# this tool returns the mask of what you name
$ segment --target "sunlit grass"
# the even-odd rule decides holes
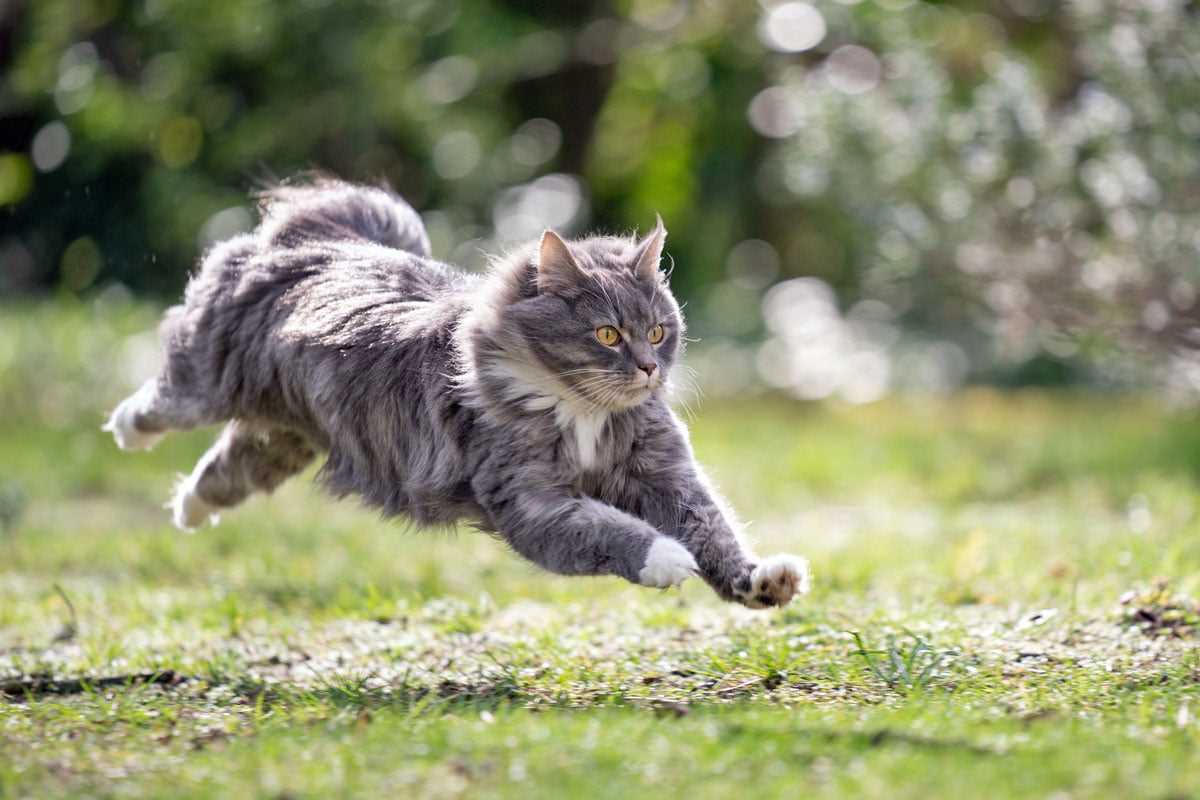
[[[1191,600],[1200,593],[1200,527],[1194,503],[1200,440],[1193,414],[1137,398],[976,390],[950,398],[895,399],[865,407],[801,405],[775,398],[705,403],[693,423],[696,451],[748,523],[760,550],[802,552],[814,563],[814,594],[785,610],[758,614],[720,604],[702,584],[656,593],[609,579],[564,579],[540,573],[476,531],[424,534],[322,495],[306,476],[227,515],[220,526],[185,536],[172,530],[163,507],[177,472],[189,470],[213,433],[171,436],[153,454],[121,454],[98,429],[104,411],[142,376],[124,366],[142,350],[155,313],[111,298],[107,306],[0,308],[0,684],[17,689],[0,704],[0,795],[393,796],[819,796],[923,797],[971,792],[983,796],[1185,796],[1200,788],[1195,695],[1200,676]]]

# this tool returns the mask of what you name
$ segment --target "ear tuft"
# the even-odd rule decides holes
[[[540,293],[552,293],[561,294],[570,293],[578,287],[586,275],[579,267],[566,242],[554,231],[548,229],[543,232],[540,243],[537,268],[537,288]]]
[[[634,267],[635,276],[641,280],[653,280],[657,276],[667,233],[660,215],[656,214],[656,225],[639,246],[637,257]]]

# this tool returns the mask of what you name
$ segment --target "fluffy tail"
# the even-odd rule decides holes
[[[425,257],[430,256],[430,243],[420,217],[402,198],[385,188],[365,187],[330,179],[320,179],[307,185],[280,186],[262,193],[262,222],[259,230],[260,240],[274,246],[291,247],[320,240],[358,238],[403,250]]]

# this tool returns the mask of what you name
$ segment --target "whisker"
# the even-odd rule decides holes
[[[585,379],[598,378],[616,378],[623,374],[621,371],[608,369],[592,368],[584,368],[582,369],[572,370],[560,373],[560,377],[573,377]]]

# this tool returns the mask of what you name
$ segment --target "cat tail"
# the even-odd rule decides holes
[[[260,193],[262,221],[259,231],[260,239],[273,246],[289,248],[316,241],[361,239],[406,251],[424,257],[431,256],[429,239],[420,217],[406,201],[386,187],[360,186],[329,178],[318,178],[308,183],[276,186]]]

